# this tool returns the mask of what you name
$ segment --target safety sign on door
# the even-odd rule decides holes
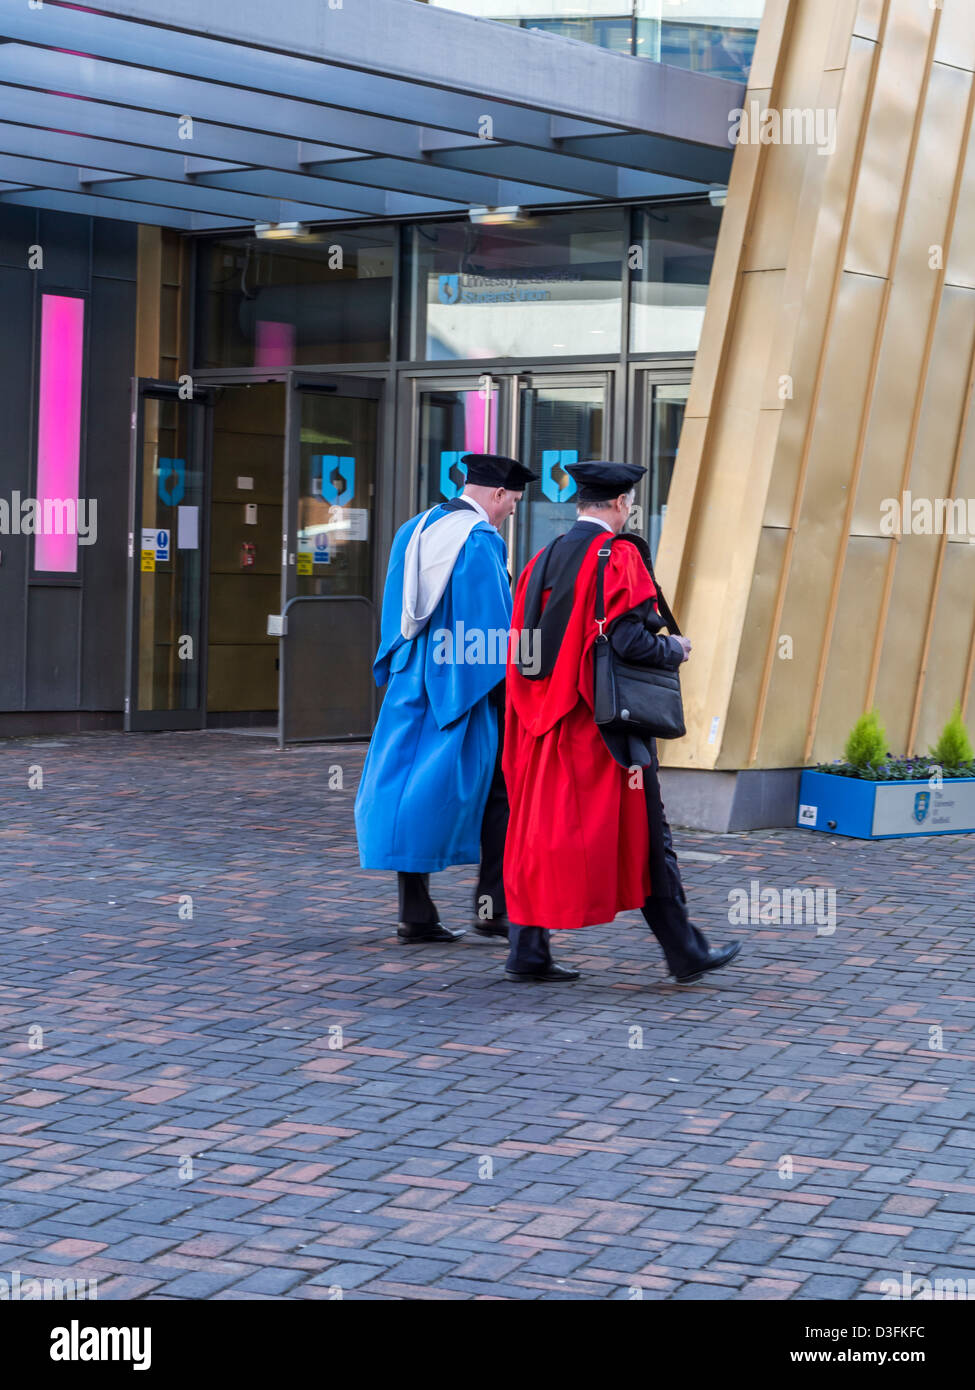
[[[170,531],[165,529],[143,528],[141,543],[141,572],[154,572],[157,563],[168,562],[170,558]]]

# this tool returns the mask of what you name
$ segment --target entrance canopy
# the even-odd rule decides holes
[[[533,208],[700,193],[727,182],[732,155],[729,113],[743,103],[743,88],[736,83],[405,0],[120,0],[98,7],[0,0],[0,201],[196,231],[273,224],[465,214],[475,207]]]

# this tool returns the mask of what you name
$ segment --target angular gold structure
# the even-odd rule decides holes
[[[971,0],[768,0],[747,95],[746,112],[778,114],[743,126],[735,161],[657,566],[663,584],[696,648],[683,676],[689,737],[662,750],[665,766],[677,769],[777,769],[838,757],[853,720],[874,704],[880,709],[894,753],[926,752],[957,699],[970,717],[975,646],[975,547],[964,534],[914,534],[924,523],[913,502],[975,498],[975,427],[971,407],[975,370],[975,14]]]

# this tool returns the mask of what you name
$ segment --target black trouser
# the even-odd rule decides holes
[[[670,972],[676,975],[690,974],[708,954],[708,943],[702,932],[689,921],[686,897],[659,786],[656,746],[651,744],[652,765],[643,769],[644,787],[649,827],[651,892],[641,911],[663,950]]]
[[[658,779],[656,749],[652,746],[652,765],[643,769],[644,790],[648,819],[651,892],[640,911],[663,949],[669,970],[676,975],[690,974],[708,953],[707,939],[689,920],[684,889],[670,829],[663,806]],[[527,973],[543,969],[551,962],[550,933],[543,928],[512,925],[509,929],[510,950],[506,969]]]
[[[503,859],[509,815],[509,807],[502,767],[504,728],[503,684],[499,694],[492,691],[491,702],[498,719],[498,743],[496,759],[481,825],[479,873],[474,895],[474,913],[480,920],[488,922],[506,917],[506,908],[503,881]],[[439,922],[439,913],[429,893],[429,873],[399,872],[398,876],[399,898],[399,922],[415,925],[428,925]]]

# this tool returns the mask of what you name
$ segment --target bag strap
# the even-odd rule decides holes
[[[604,593],[604,574],[611,552],[614,537],[604,543],[598,552],[595,617],[600,637],[605,638],[604,628],[606,619]],[[646,560],[647,565],[656,593],[657,607],[664,624],[672,636],[682,636],[681,632],[658,583],[649,560]]]
[[[650,571],[652,580],[656,591],[656,601],[659,612],[670,634],[678,637],[682,635],[679,627],[667,602],[651,567]]]

